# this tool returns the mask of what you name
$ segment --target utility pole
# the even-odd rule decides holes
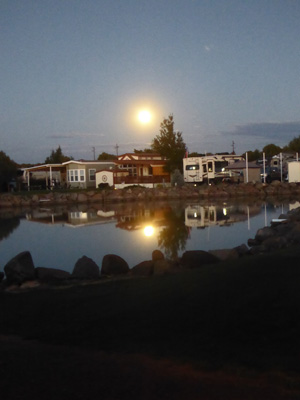
[[[95,147],[92,147],[93,155],[93,159],[95,162]]]
[[[117,157],[118,155],[118,150],[119,146],[117,143],[115,146],[116,152]]]
[[[236,142],[232,141],[232,153],[234,156],[235,152],[235,143]]]

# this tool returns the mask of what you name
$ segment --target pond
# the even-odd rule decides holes
[[[174,202],[130,203],[105,205],[101,204],[51,207],[46,206],[15,212],[1,211],[0,216],[0,268],[1,272],[9,260],[20,252],[27,250],[31,252],[35,266],[58,268],[72,272],[76,261],[84,255],[90,257],[101,267],[104,254],[116,254],[124,258],[128,263],[130,268],[142,261],[151,259],[153,249],[159,249],[169,258],[175,258],[187,250],[209,250],[230,248],[247,243],[248,239],[254,237],[258,229],[270,224],[271,220],[293,208],[298,207],[300,203],[250,202],[193,202]]]

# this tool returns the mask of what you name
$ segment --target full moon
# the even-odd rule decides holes
[[[144,124],[145,124],[149,123],[151,119],[151,115],[149,111],[145,110],[143,110],[139,112],[138,117],[139,121]]]

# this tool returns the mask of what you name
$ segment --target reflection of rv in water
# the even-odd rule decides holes
[[[205,228],[205,227],[218,225],[219,226],[227,226],[240,221],[246,221],[249,215],[249,207],[245,206],[212,205],[208,206],[202,206],[198,204],[194,204],[186,207],[185,210],[185,225],[191,228]],[[253,209],[252,212],[256,213],[260,211],[260,210]]]
[[[217,179],[221,180],[230,176],[232,173],[224,169],[230,164],[240,161],[245,159],[241,156],[232,155],[226,154],[217,154],[213,155],[198,157],[188,157],[183,159],[184,179],[185,183],[200,183],[204,181],[216,180]]]

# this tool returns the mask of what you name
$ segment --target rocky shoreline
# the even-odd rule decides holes
[[[260,228],[254,238],[248,239],[248,247],[245,243],[232,249],[224,249],[209,251],[196,250],[192,251],[185,251],[181,257],[175,260],[166,259],[160,250],[153,250],[151,260],[146,260],[136,265],[130,269],[127,262],[119,256],[114,254],[108,254],[103,257],[101,268],[89,257],[83,256],[76,262],[72,273],[62,270],[53,268],[35,267],[30,252],[26,251],[19,254],[9,261],[4,268],[4,273],[0,272],[1,290],[12,292],[27,289],[63,286],[67,287],[79,284],[98,283],[112,279],[139,277],[148,277],[173,273],[230,260],[261,254],[267,254],[277,250],[300,245],[300,207],[290,211],[286,214],[282,215],[268,227]]]
[[[278,181],[274,181],[270,184],[257,183],[237,184],[200,185],[196,187],[192,186],[188,186],[165,188],[154,188],[132,187],[124,189],[87,190],[77,191],[55,191],[36,193],[6,193],[0,195],[0,209],[14,208],[19,207],[31,207],[38,206],[42,204],[57,205],[70,204],[97,203],[110,203],[140,201],[166,200],[205,199],[209,199],[250,198],[265,199],[269,197],[275,197],[294,198],[300,195],[300,185],[293,183],[282,183]]]

